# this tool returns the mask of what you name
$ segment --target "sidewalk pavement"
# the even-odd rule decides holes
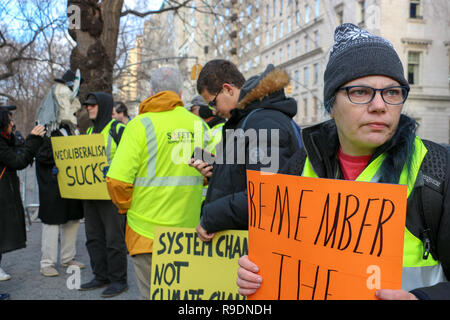
[[[59,272],[59,276],[55,277],[45,277],[40,274],[41,242],[42,227],[40,222],[33,222],[31,226],[27,225],[29,229],[27,232],[27,247],[23,249],[3,254],[1,266],[5,272],[11,275],[11,279],[7,281],[0,281],[0,293],[10,293],[10,300],[126,300],[140,300],[140,294],[137,284],[131,257],[128,255],[128,282],[129,290],[113,298],[102,298],[101,293],[106,288],[89,291],[79,291],[70,287],[74,287],[76,270],[69,274],[65,273],[67,269],[57,264],[56,268]],[[88,253],[85,244],[86,239],[84,223],[81,223],[78,232],[76,247],[77,249],[75,260],[79,261],[86,265],[86,268],[80,270],[80,279],[82,284],[91,280],[93,276]]]

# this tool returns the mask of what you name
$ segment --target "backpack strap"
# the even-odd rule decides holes
[[[125,128],[123,126],[119,127],[119,132],[117,132],[117,126],[120,122],[116,120],[111,124],[111,125],[109,134],[111,135],[116,144],[118,146],[122,135]]]
[[[299,146],[299,149],[302,149],[303,145],[301,135],[301,129],[299,125],[291,118],[291,124],[296,135]]]
[[[7,167],[5,165],[0,175],[0,181],[3,176]]]
[[[449,169],[447,166],[448,162],[448,152],[443,146],[426,140],[422,140],[428,151],[423,161],[419,172],[420,178],[423,182],[423,186],[419,187],[420,193],[418,198],[419,204],[419,214],[421,215],[423,224],[423,239],[425,251],[423,258],[427,259],[430,253],[437,261],[443,252],[437,252],[438,244],[438,235],[441,218],[443,213],[444,187],[446,179],[448,179]]]
[[[244,129],[247,122],[251,115],[255,113],[256,112],[263,110],[263,108],[259,108],[252,110],[244,119],[244,120],[240,128],[243,129]]]

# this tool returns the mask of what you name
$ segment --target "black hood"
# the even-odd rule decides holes
[[[238,108],[232,110],[230,119],[231,123],[237,122],[253,110],[259,108],[279,110],[290,118],[294,117],[297,113],[297,103],[295,99],[286,97],[283,89],[290,83],[289,75],[283,70],[275,68],[273,65],[269,65],[261,75],[253,76],[246,81],[241,89]]]
[[[86,99],[91,95],[95,96],[98,105],[98,109],[97,118],[92,121],[94,125],[93,133],[100,133],[104,128],[112,119],[112,114],[114,103],[113,97],[110,94],[102,92],[92,92],[94,93],[89,93]]]

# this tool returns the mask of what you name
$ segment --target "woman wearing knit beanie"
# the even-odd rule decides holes
[[[438,144],[416,137],[417,123],[411,118],[401,113],[410,89],[400,60],[391,43],[384,38],[374,35],[351,24],[344,24],[337,27],[335,34],[335,41],[324,76],[324,104],[332,119],[302,130],[304,148],[295,154],[284,173],[303,176],[408,185],[407,215],[403,256],[402,290],[391,290],[383,288],[375,293],[378,298],[390,300],[413,299],[450,299],[450,238],[450,191],[449,187],[450,157],[445,148]],[[240,294],[250,295],[256,291],[263,279],[253,271],[258,267],[245,256],[239,260],[238,282]]]

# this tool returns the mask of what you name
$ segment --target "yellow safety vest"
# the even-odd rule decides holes
[[[408,291],[418,288],[430,286],[446,280],[442,267],[438,261],[434,260],[431,254],[427,260],[423,259],[424,247],[422,241],[416,237],[405,227],[404,240],[403,262],[402,285],[402,289]],[[418,136],[415,140],[415,151],[411,168],[412,172],[411,177],[414,177],[408,180],[408,174],[406,168],[404,167],[400,176],[399,183],[408,187],[407,196],[409,197],[412,191],[423,160],[428,150]],[[384,153],[371,162],[358,177],[355,181],[378,182],[379,178],[378,173],[385,157]],[[311,177],[318,177],[307,157],[303,169],[302,176]]]
[[[117,147],[117,145],[114,140],[110,134],[110,131],[112,123],[117,120],[112,119],[103,129],[100,133],[104,136],[105,141],[106,157],[107,155],[108,164],[110,165],[112,160],[114,157]],[[118,132],[121,126],[122,127],[126,127],[122,123],[118,123],[116,127],[116,132]],[[93,129],[93,125],[87,129],[86,134],[92,134]]]
[[[139,115],[128,123],[108,173],[108,177],[134,185],[132,196],[132,202],[127,213],[127,221],[130,228],[138,234],[153,240],[155,226],[188,227],[195,227],[199,222],[200,218],[203,177],[198,171],[187,164],[196,146],[203,147],[209,142],[208,129],[205,123],[183,107],[177,107],[173,110],[162,112],[149,112]]]
[[[211,148],[210,152],[214,154],[216,154],[216,152],[215,148],[222,140],[223,133],[222,133],[225,122],[224,122],[216,125],[210,129],[212,140],[209,147]]]

